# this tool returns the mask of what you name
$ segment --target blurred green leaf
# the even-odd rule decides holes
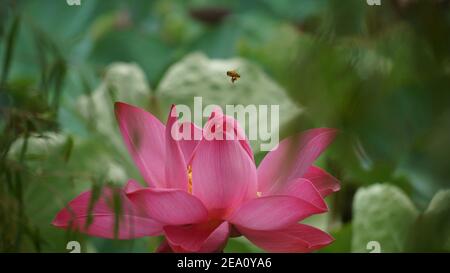
[[[350,224],[345,224],[345,225],[341,227],[335,231],[332,231],[331,234],[334,238],[335,240],[332,244],[318,251],[318,252],[323,253],[344,253],[351,252],[352,248],[352,225]]]
[[[420,215],[413,226],[413,230],[409,238],[406,250],[412,252],[450,252],[450,190],[441,190],[434,196],[425,212]]]
[[[382,252],[400,252],[404,250],[406,241],[411,228],[415,221],[419,213],[409,198],[397,187],[386,184],[378,184],[368,187],[359,189],[355,195],[353,204],[352,243],[352,252],[369,252],[366,248],[367,244],[372,241],[376,241],[380,244]]]

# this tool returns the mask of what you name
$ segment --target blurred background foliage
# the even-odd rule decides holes
[[[204,96],[205,103],[280,104],[282,137],[313,127],[333,127],[341,129],[339,137],[317,163],[342,181],[342,190],[328,199],[330,213],[313,217],[306,222],[331,232],[337,241],[320,252],[369,252],[368,241],[379,241],[382,252],[423,251],[450,251],[450,55],[450,0],[381,0],[381,6],[370,6],[363,0],[270,0],[224,1],[188,0],[119,1],[81,0],[81,6],[69,6],[66,1],[36,0],[0,0],[0,252],[66,252],[66,242],[75,239],[81,241],[83,252],[146,252],[154,250],[162,238],[147,238],[125,241],[99,239],[55,229],[50,224],[57,211],[80,192],[88,189],[99,190],[104,184],[121,185],[130,177],[140,177],[123,147],[113,114],[113,102],[119,100],[144,107],[164,121],[170,102],[192,104],[194,96]],[[229,240],[226,252],[261,252],[243,238]],[[223,66],[223,72],[237,66],[243,77],[233,86],[217,66]],[[258,163],[265,154],[258,152],[256,158]]]

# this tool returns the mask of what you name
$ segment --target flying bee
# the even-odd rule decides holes
[[[240,74],[238,74],[236,70],[229,70],[231,71],[227,71],[226,74],[228,76],[231,78],[231,82],[234,83],[239,77],[240,79]]]

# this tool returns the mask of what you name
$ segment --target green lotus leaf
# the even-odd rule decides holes
[[[362,188],[358,190],[354,198],[353,204],[352,249],[353,252],[369,252],[372,248],[369,246],[374,242],[380,246],[381,252],[399,252],[403,251],[409,233],[419,213],[415,206],[406,194],[397,187],[385,184],[376,184],[369,187]]]

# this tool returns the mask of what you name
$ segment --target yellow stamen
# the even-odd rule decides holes
[[[189,164],[188,169],[188,192],[192,194],[192,168]]]
[[[261,197],[262,193],[263,192],[258,192],[256,193],[257,197]]]

